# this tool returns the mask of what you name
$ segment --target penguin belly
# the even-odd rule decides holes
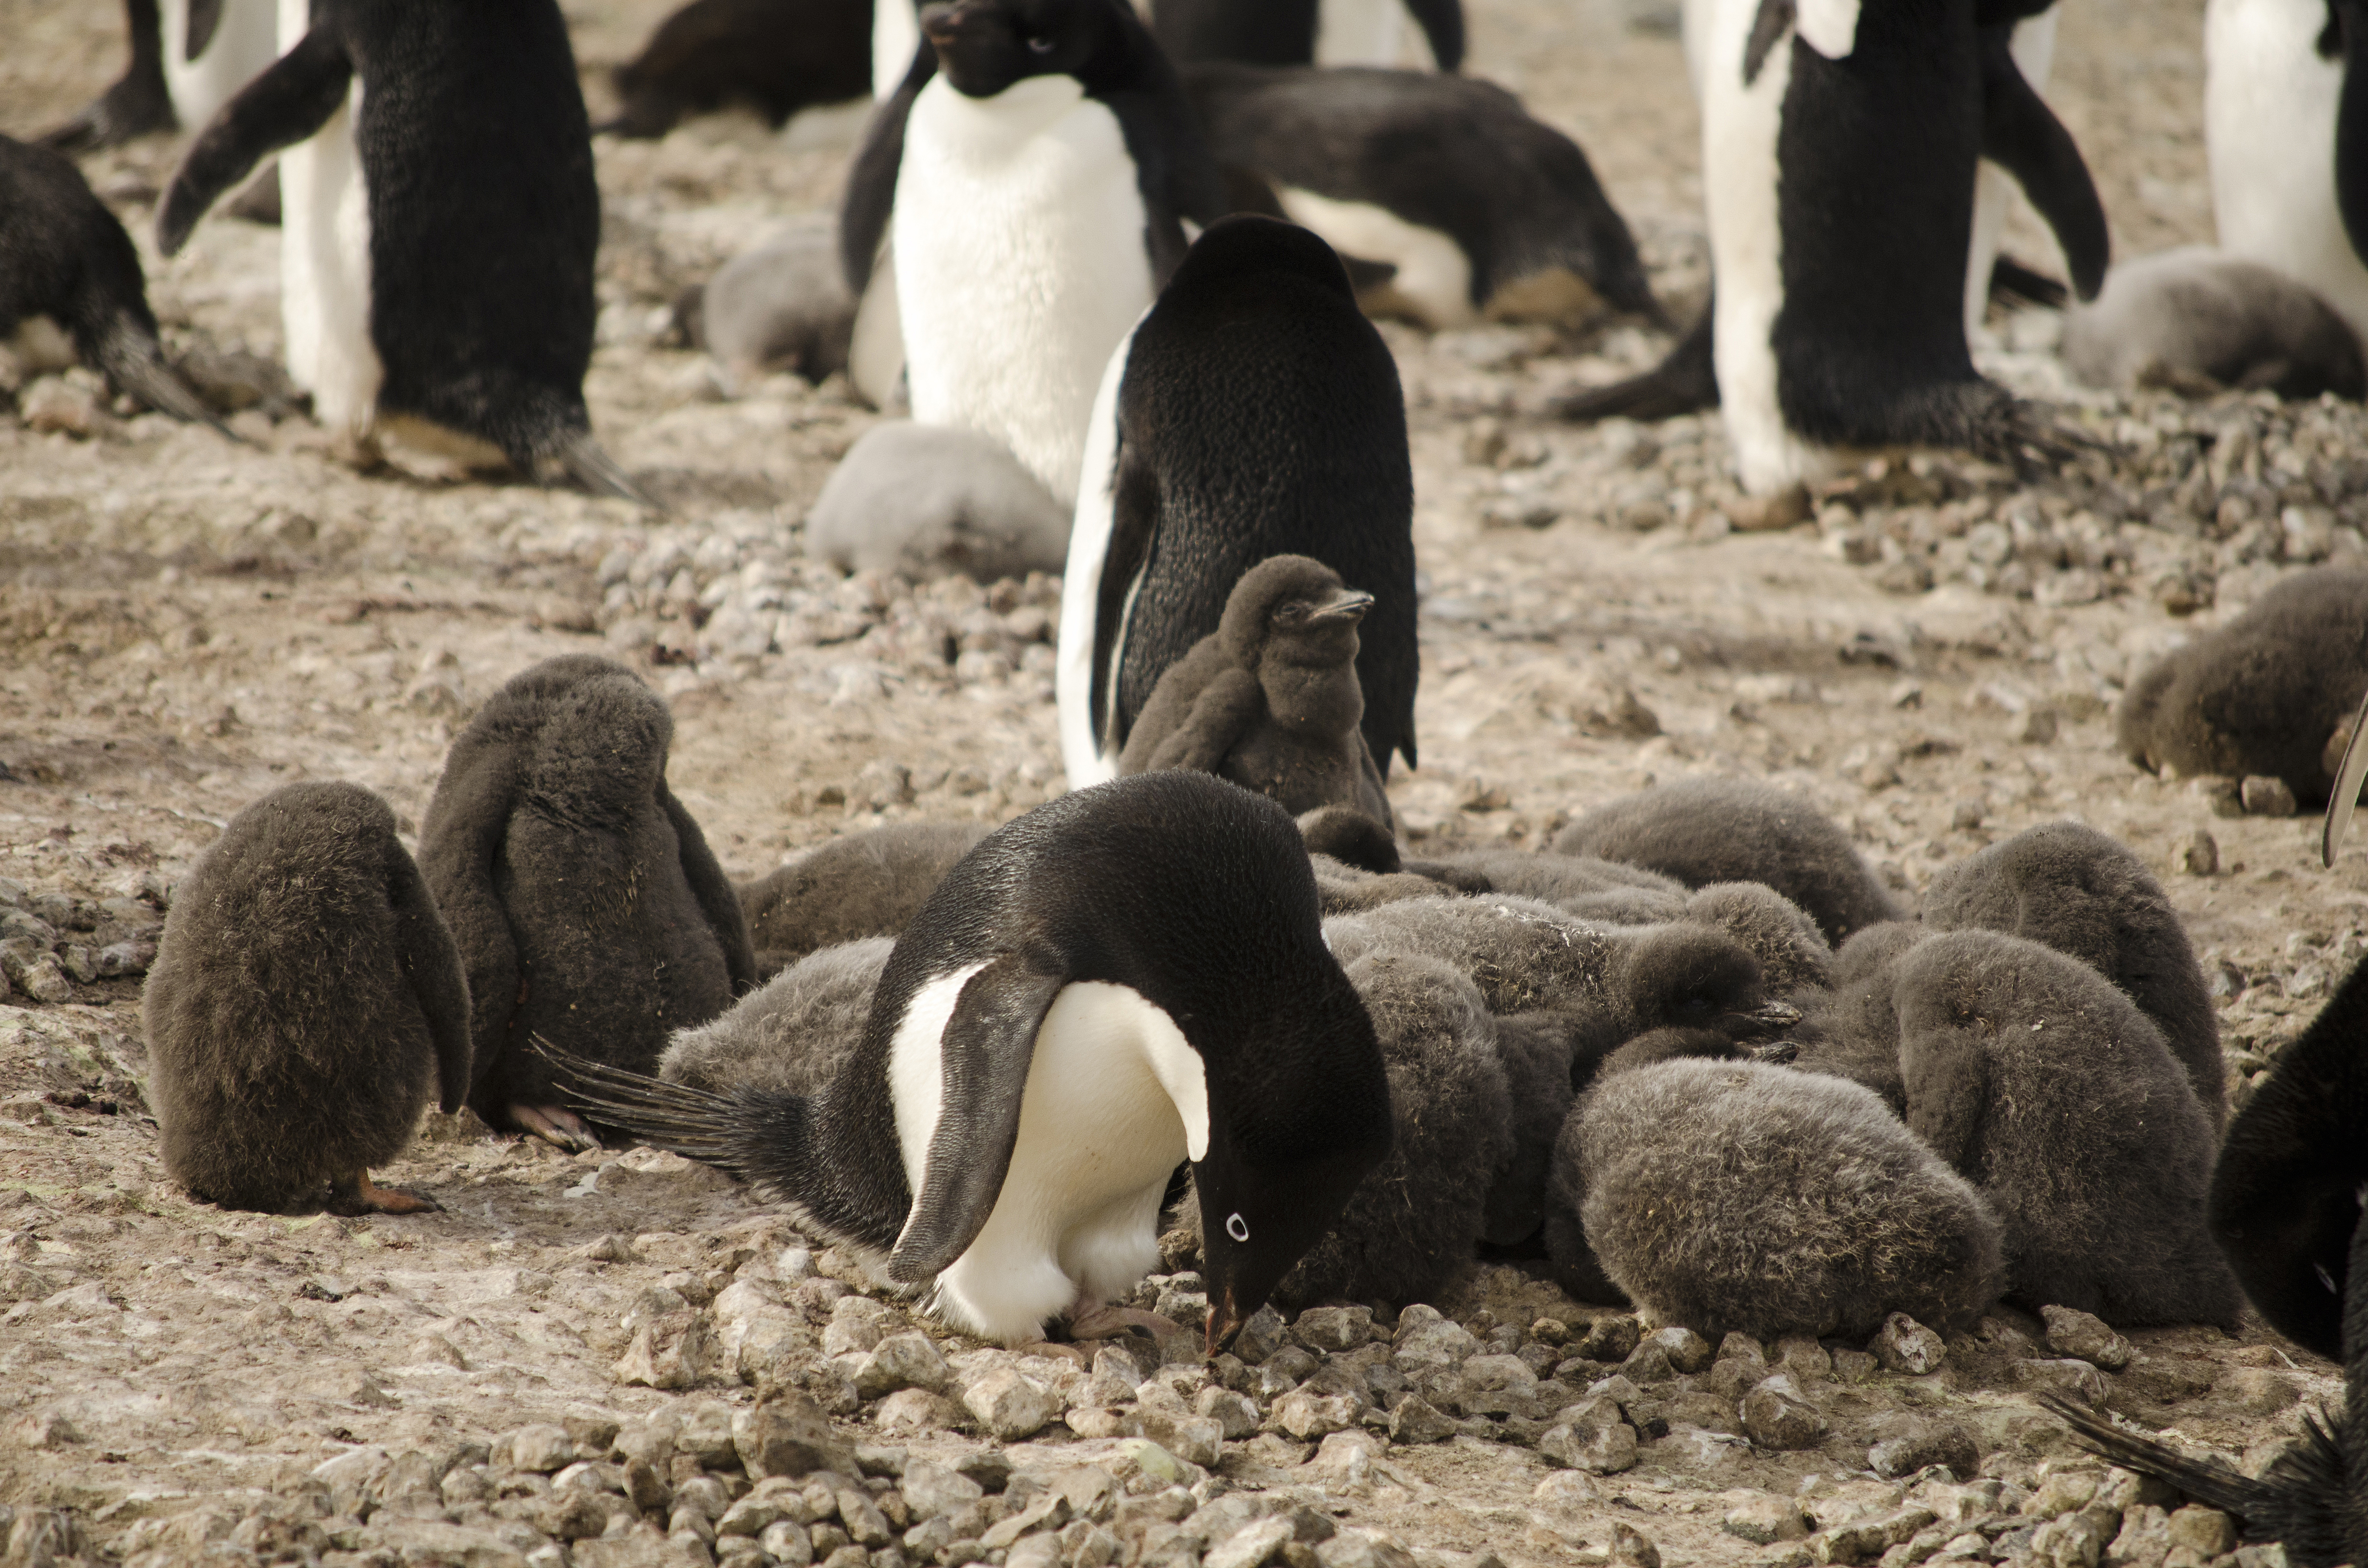
[[[313,395],[315,421],[334,432],[356,437],[370,429],[384,370],[370,334],[370,285],[369,203],[354,132],[362,97],[362,84],[357,73],[346,103],[313,136],[280,153],[282,311],[285,360],[292,381]],[[282,53],[300,42],[311,27],[311,0],[279,0],[278,38]]]
[[[1121,1293],[1156,1267],[1160,1202],[1176,1165],[1207,1153],[1207,1095],[1201,1061],[1168,1016],[1128,986],[1080,981],[1062,989],[1037,1033],[1011,1159],[997,1200],[975,1240],[935,1281],[930,1306],[945,1322],[971,1333],[1017,1343],[1041,1338],[1043,1325],[1084,1299],[1099,1302]],[[962,987],[983,964],[974,964],[931,982],[916,994],[891,1047],[890,1068],[898,1135],[910,1188],[922,1192],[927,1155],[943,1108],[939,1038]]]
[[[2322,59],[2315,44],[2328,19],[2324,0],[2208,0],[2205,21],[2207,149],[2218,240],[2226,253],[2269,267],[2310,287],[2368,341],[2368,270],[2353,249],[2336,204],[2335,126],[2344,75],[2341,59]]]
[[[1999,250],[2004,225],[2017,188],[2012,176],[1998,165],[1986,159],[1977,165],[1973,233],[1965,286],[1965,324],[1969,343],[1975,340],[1987,315],[1991,272]],[[2058,11],[2054,7],[2016,25],[2009,48],[2024,79],[2035,92],[2043,93],[2051,72]]]
[[[188,50],[189,0],[162,0],[163,67],[175,112],[184,127],[193,131],[205,125],[233,95],[275,59],[278,44],[278,20],[274,0],[223,0],[213,32],[194,60]]]
[[[1406,13],[1401,0],[1318,0],[1315,62],[1318,66],[1366,65],[1395,68],[1399,62],[1401,35]]]
[[[1145,244],[1147,212],[1118,120],[1072,76],[1028,77],[991,98],[971,100],[937,77],[916,97],[908,122],[891,231],[912,416],[918,422],[975,428],[1003,442],[1064,506],[1076,502],[1088,415],[1109,355],[1153,301],[1154,283]]]
[[[1713,339],[1723,420],[1743,486],[1752,494],[1767,494],[1830,471],[1833,459],[1787,428],[1778,401],[1778,369],[1771,332],[1783,301],[1778,138],[1791,69],[1793,38],[1789,31],[1769,51],[1755,80],[1742,80],[1746,48],[1761,0],[1690,0],[1689,17],[1700,6],[1707,12],[1701,28],[1689,24],[1686,36],[1702,40],[1702,103],[1704,188],[1715,290]]]
[[[1338,199],[1295,187],[1279,187],[1275,194],[1288,217],[1324,238],[1344,255],[1391,264],[1396,270],[1388,287],[1419,315],[1427,326],[1439,330],[1467,325],[1479,319],[1471,299],[1471,264],[1460,246],[1445,232],[1412,223],[1379,205]]]

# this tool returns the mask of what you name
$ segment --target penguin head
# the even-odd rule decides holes
[[[942,0],[921,7],[919,27],[935,51],[939,70],[956,90],[970,97],[991,97],[1028,77],[1061,74],[1082,76],[1119,28],[1110,0]]]
[[[1750,952],[1725,934],[1702,926],[1677,925],[1653,930],[1641,937],[1622,959],[1616,976],[1617,992],[1628,1002],[1634,1027],[1640,1032],[1663,1029],[1714,1031],[1730,1040],[1759,1037],[1799,1020],[1798,1010],[1765,997],[1759,964]]]
[[[1353,663],[1359,650],[1358,626],[1374,603],[1372,595],[1347,587],[1334,570],[1311,557],[1279,554],[1246,571],[1229,594],[1218,633],[1228,654],[1239,665],[1255,669],[1263,660],[1277,660],[1290,665],[1335,668]]]
[[[527,801],[552,819],[586,827],[621,828],[650,810],[661,795],[672,736],[672,717],[665,701],[631,670],[598,657],[574,655],[544,662],[516,677],[505,690],[529,696],[536,725],[529,755]]]

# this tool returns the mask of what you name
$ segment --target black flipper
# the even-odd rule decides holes
[[[1406,0],[1406,8],[1426,35],[1438,68],[1442,73],[1458,73],[1466,51],[1465,22],[1460,0]]]
[[[756,964],[746,913],[736,890],[721,867],[694,818],[661,779],[658,801],[677,835],[681,867],[694,897],[723,948],[731,992],[737,998],[756,986]]]
[[[458,1112],[465,1103],[474,1077],[466,981],[449,931],[414,860],[402,855],[392,867],[388,890],[390,905],[397,916],[399,952],[412,991],[436,1047],[439,1109],[447,1116]]]
[[[161,252],[176,256],[200,217],[223,192],[243,182],[265,156],[313,136],[346,100],[353,69],[339,40],[317,27],[238,93],[211,120],[192,146],[160,203],[156,230]]]
[[[1657,421],[1716,406],[1720,401],[1713,358],[1714,299],[1706,300],[1700,317],[1655,369],[1616,383],[1575,393],[1557,401],[1549,411],[1563,418],[1585,424],[1617,416],[1646,421]]]
[[[2044,309],[2064,310],[2069,301],[2069,292],[2066,285],[2004,254],[1995,256],[1987,291],[1993,301],[2018,301]]]
[[[2341,40],[2345,66],[2336,129],[2335,179],[2338,207],[2355,255],[2368,261],[2368,5],[2359,0],[2334,0],[2331,8]]]
[[[920,1190],[885,1269],[891,1280],[909,1284],[926,1282],[955,1262],[983,1230],[1000,1195],[1017,1137],[1036,1036],[1067,976],[1042,969],[1030,954],[1015,951],[992,961],[964,983],[941,1038],[943,1106],[930,1142]]]
[[[849,293],[860,300],[865,291],[891,221],[903,150],[905,127],[916,97],[937,72],[935,49],[923,38],[903,83],[876,110],[849,170],[841,209],[840,246],[842,267]]]
[[[1090,704],[1091,729],[1099,751],[1122,751],[1129,735],[1113,732],[1118,716],[1114,710],[1127,596],[1148,557],[1159,515],[1158,479],[1134,449],[1125,444],[1121,429],[1112,485],[1112,515],[1097,595]]]
[[[2010,52],[2011,23],[1980,29],[1983,96],[1983,155],[2009,171],[2053,230],[2066,256],[2074,290],[2082,301],[2093,300],[2100,288],[2110,261],[2110,243],[2104,212],[2089,170],[2069,132],[2023,77]]]
[[[40,144],[63,153],[85,153],[113,146],[147,133],[174,131],[177,124],[162,63],[161,23],[157,0],[125,0],[131,60],[124,75],[72,119],[40,136]]]

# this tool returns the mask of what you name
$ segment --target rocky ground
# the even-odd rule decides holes
[[[873,418],[839,386],[774,378],[732,399],[667,331],[674,295],[782,219],[835,199],[850,117],[776,136],[726,115],[648,144],[603,145],[602,346],[587,388],[601,437],[671,513],[454,476],[411,454],[368,476],[341,464],[316,426],[263,402],[233,420],[246,447],[108,402],[83,372],[0,363],[0,871],[10,990],[0,1000],[0,1531],[10,1562],[321,1560],[344,1563],[1258,1563],[1909,1562],[1938,1557],[2198,1568],[2230,1551],[2227,1521],[2082,1459],[2029,1396],[2062,1385],[2255,1466],[2336,1381],[2257,1324],[2131,1332],[2003,1311],[1946,1342],[1898,1323],[1876,1345],[1702,1341],[1573,1302],[1514,1266],[1479,1267],[1448,1299],[1378,1319],[1363,1307],[1261,1320],[1236,1357],[1021,1358],[918,1322],[717,1175],[648,1151],[573,1156],[435,1118],[391,1178],[438,1195],[442,1215],[396,1220],[233,1213],[192,1204],[164,1179],[142,1096],[138,984],[175,881],[233,812],[288,778],[348,778],[384,792],[413,831],[455,728],[508,675],[553,652],[602,649],[645,670],[677,716],[672,780],[737,876],[832,835],[901,816],[1009,817],[1060,789],[1048,643],[1057,582],[910,585],[808,563],[799,524],[833,460]],[[1999,320],[1985,362],[2020,387],[2071,405],[2104,449],[2037,485],[1953,460],[1891,459],[1774,508],[1734,494],[1715,421],[1574,431],[1537,416],[1553,394],[1649,363],[1661,345],[1626,325],[1584,335],[1504,324],[1432,336],[1391,325],[1413,419],[1424,594],[1421,767],[1392,780],[1399,819],[1417,840],[1540,843],[1574,810],[1650,779],[1710,771],[1763,777],[1811,794],[1908,895],[1937,868],[2032,823],[2076,815],[2134,844],[2166,880],[2214,981],[2237,1096],[2363,949],[2368,858],[2320,871],[2310,822],[2241,813],[2225,783],[2141,775],[2114,748],[2111,710],[2135,669],[2310,562],[2362,556],[2368,444],[2358,407],[2079,393],[2061,385],[2050,317]],[[1693,126],[1668,14],[1651,6],[1480,0],[1473,62],[1583,141],[1674,300],[1703,282]],[[2196,8],[2146,1],[2066,17],[2054,94],[2095,167],[2124,255],[2206,236]],[[170,344],[199,370],[279,352],[274,233],[219,217],[149,279]],[[27,134],[104,86],[121,55],[112,7],[0,0],[0,131]],[[88,160],[92,180],[142,240],[179,142],[164,137]],[[591,97],[664,7],[651,0],[571,6]],[[1196,1279],[1151,1282],[1141,1303],[1191,1320]]]

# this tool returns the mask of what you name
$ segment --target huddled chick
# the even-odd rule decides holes
[[[947,873],[989,831],[985,824],[908,822],[844,835],[804,852],[765,877],[737,887],[760,975],[769,974],[804,955],[864,937],[898,935],[905,928]]]
[[[895,938],[880,935],[824,948],[796,960],[717,1019],[675,1034],[660,1059],[657,1074],[662,1080],[723,1096],[743,1088],[809,1096],[822,1092],[851,1058],[861,1039],[875,989]]]

